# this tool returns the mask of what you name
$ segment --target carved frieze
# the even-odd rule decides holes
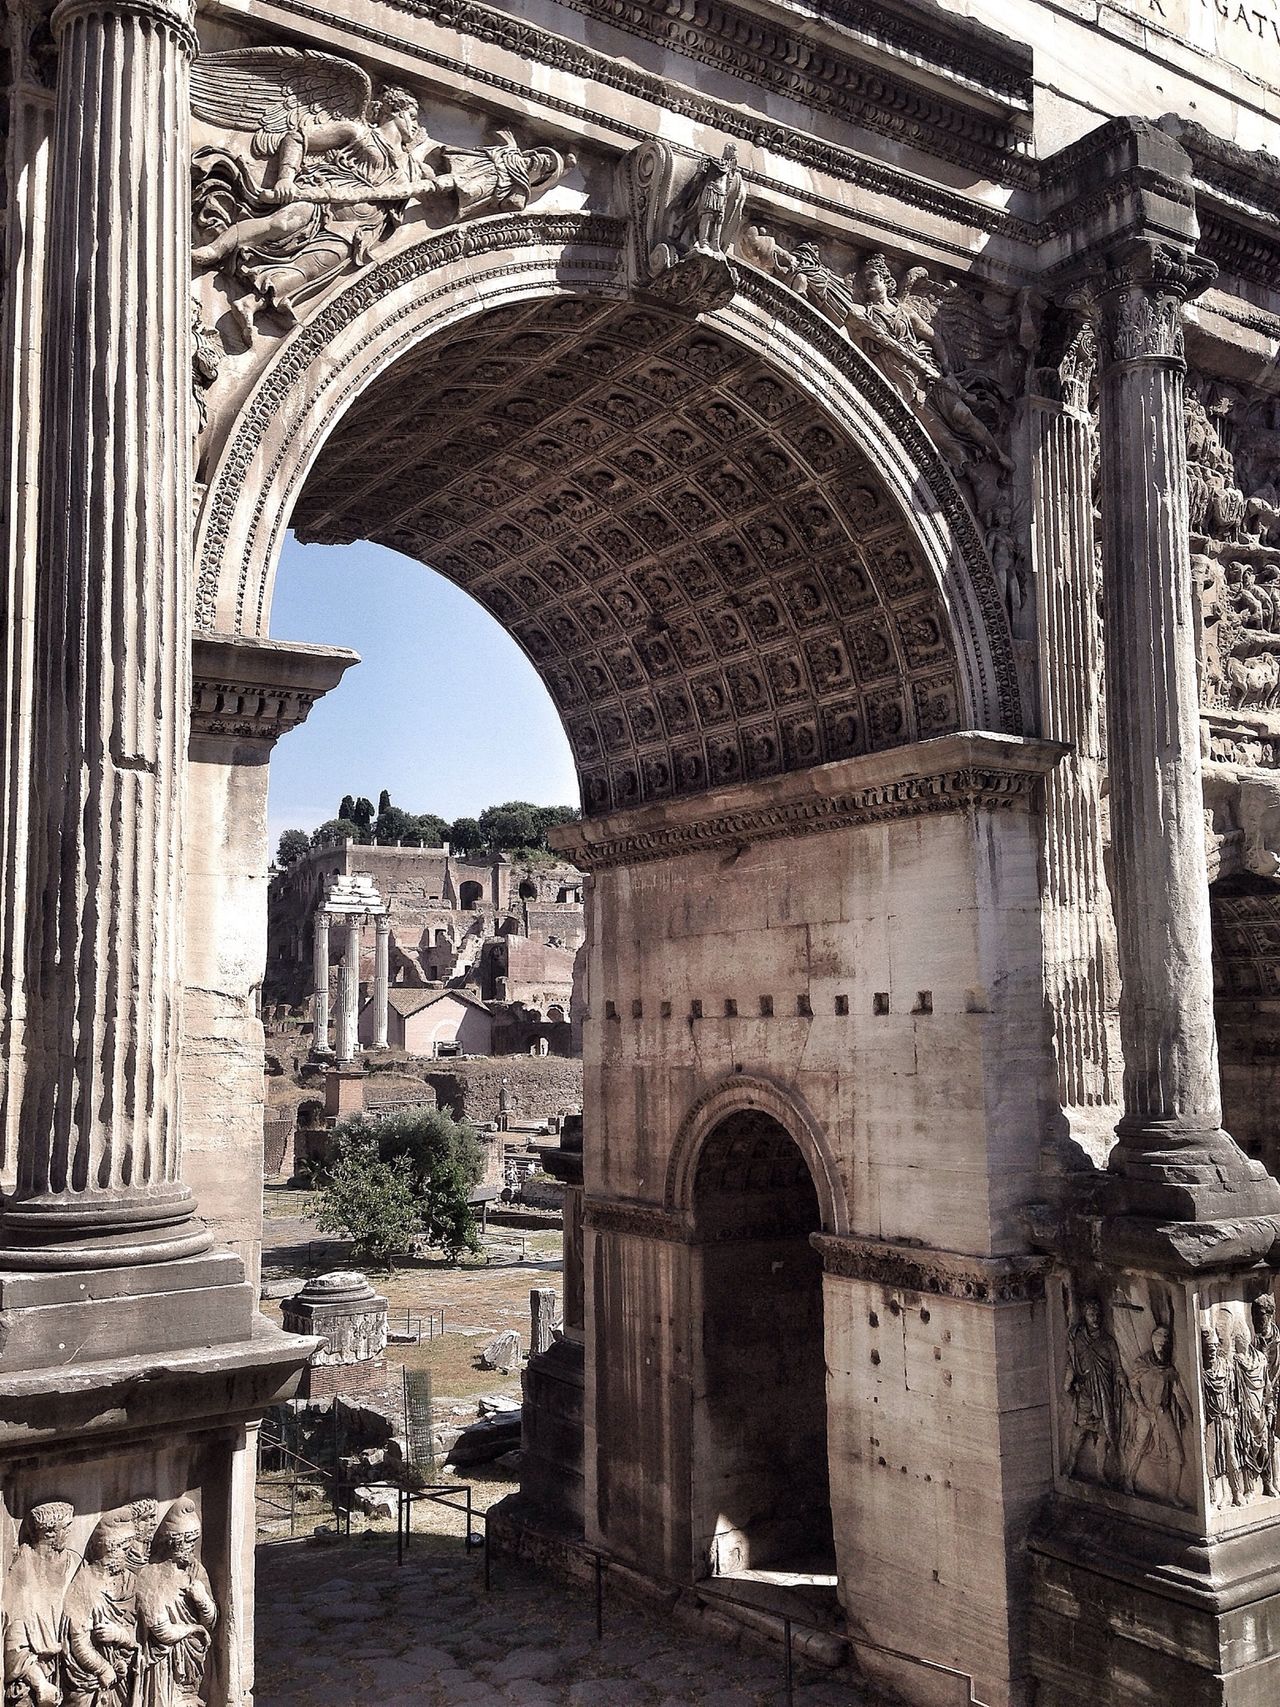
[[[1137,1500],[1148,1500],[1190,1511],[1195,1505],[1194,1409],[1189,1394],[1188,1357],[1174,1293],[1143,1277],[1074,1276],[1056,1287],[1058,1363],[1054,1383],[1060,1477],[1067,1483],[1086,1484]]]
[[[1210,1507],[1230,1522],[1263,1503],[1280,1498],[1280,1331],[1277,1327],[1275,1295],[1270,1285],[1252,1289],[1252,1296],[1227,1284],[1211,1290],[1200,1301],[1200,1367],[1203,1415],[1205,1473]]]
[[[68,1501],[50,1500],[35,1504],[26,1513],[4,1585],[4,1700],[29,1707],[197,1707],[219,1614],[208,1577],[199,1558],[202,1524],[196,1501],[185,1496],[173,1501],[161,1518],[156,1500],[145,1497],[96,1517],[78,1515]],[[84,1531],[83,1556],[71,1545],[73,1525]]]

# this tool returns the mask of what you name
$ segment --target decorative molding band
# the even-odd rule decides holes
[[[269,747],[282,735],[304,722],[314,703],[337,684],[345,670],[358,661],[358,655],[344,649],[279,642],[251,640],[240,636],[197,634],[193,637],[191,734],[260,742]]]
[[[1037,241],[1037,226],[1000,206],[980,201],[787,125],[766,122],[746,107],[683,89],[620,58],[587,48],[471,0],[390,0],[398,9],[510,52],[569,78],[598,83],[814,171],[974,230],[1028,245]],[[345,32],[381,46],[393,46],[426,64],[577,121],[590,118],[635,142],[653,141],[654,132],[610,114],[605,118],[580,103],[555,96],[543,87],[486,69],[474,59],[442,54],[346,17],[341,24]],[[270,11],[329,25],[333,12],[304,0],[271,0]],[[790,196],[809,197],[789,182],[776,185]],[[769,185],[772,181],[744,170],[748,181]],[[908,139],[928,152],[924,139],[916,134]],[[890,133],[898,142],[905,139],[895,130]]]
[[[199,46],[194,24],[194,0],[60,0],[51,13],[51,28],[55,41],[69,25],[81,17],[129,17],[167,32],[188,58],[195,59]]]
[[[917,1292],[988,1305],[1027,1302],[1043,1298],[1050,1260],[1043,1257],[1009,1257],[989,1258],[875,1239],[814,1233],[809,1241],[822,1257],[825,1273],[880,1285],[895,1291]]]
[[[658,1206],[623,1200],[586,1198],[583,1205],[583,1222],[600,1232],[674,1243],[692,1243],[692,1231],[682,1218]]]
[[[555,833],[555,847],[583,870],[593,871],[678,857],[688,854],[931,814],[970,810],[999,811],[1028,807],[1041,777],[1063,750],[1050,743],[984,736],[946,736],[902,748],[792,773],[763,786],[760,782],[563,826]],[[931,755],[969,761],[933,767],[926,763]],[[883,772],[897,760],[897,774],[868,775]],[[774,798],[760,799],[766,785]]]
[[[859,61],[815,41],[796,21],[788,31],[720,0],[692,0],[692,5],[654,0],[561,0],[569,9],[779,95],[952,162],[978,167],[999,182],[1029,186],[1036,180],[1029,132],[956,99],[923,88],[879,65]],[[954,52],[946,54],[939,36],[928,42],[915,25],[893,29],[885,12],[869,32],[890,50],[932,60],[942,74],[975,83],[987,98],[1021,110],[1029,103],[1029,80],[991,58],[963,60]],[[458,0],[428,0],[436,15]]]

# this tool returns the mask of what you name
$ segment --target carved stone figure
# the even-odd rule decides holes
[[[1268,1444],[1267,1456],[1263,1477],[1264,1492],[1273,1496],[1280,1488],[1277,1472],[1280,1455],[1280,1330],[1277,1326],[1275,1299],[1270,1293],[1264,1293],[1254,1301],[1251,1310],[1255,1349],[1262,1360],[1264,1372],[1264,1412]]]
[[[1136,1358],[1126,1378],[1132,1402],[1125,1480],[1129,1492],[1149,1492],[1174,1504],[1187,1504],[1182,1489],[1187,1463],[1186,1433],[1192,1414],[1189,1400],[1173,1360],[1173,1338],[1171,1328],[1159,1323],[1152,1331],[1148,1351]]]
[[[182,1497],[170,1507],[156,1533],[152,1547],[153,1559],[139,1570],[136,1581],[136,1604],[139,1646],[137,1681],[132,1707],[197,1707],[217,1613],[209,1580],[198,1557],[202,1523],[193,1501]]]
[[[435,189],[455,195],[459,217],[487,213],[522,211],[533,197],[552,188],[576,163],[576,155],[563,155],[549,147],[522,148],[510,131],[501,129],[499,145],[481,149],[447,149],[443,151],[449,170],[435,178]]]
[[[15,1707],[59,1707],[62,1697],[58,1682],[65,1630],[64,1603],[68,1585],[81,1559],[68,1545],[74,1507],[63,1501],[48,1501],[32,1507],[24,1520],[20,1541],[4,1585],[4,1632],[3,1637],[5,1701]]]
[[[744,189],[734,144],[726,144],[721,160],[705,159],[673,203],[669,220],[668,246],[673,252],[667,266],[694,253],[717,259],[723,258],[726,247],[726,232],[731,237],[734,224],[741,211]]]
[[[720,159],[701,158],[682,184],[683,162],[667,143],[656,139],[637,148],[624,158],[620,168],[620,191],[630,214],[632,267],[636,281],[674,305],[692,311],[710,310],[729,300],[735,288],[735,273],[727,253],[737,234],[746,196],[733,145],[726,146]]]
[[[411,198],[436,191],[435,175],[419,158],[424,139],[417,100],[408,90],[389,86],[376,97],[366,72],[348,60],[283,47],[241,49],[202,57],[192,73],[192,102],[194,114],[212,124],[253,132],[252,155],[267,164],[259,179],[237,155],[212,146],[195,151],[194,213],[197,230],[206,239],[192,252],[194,268],[222,267],[249,285],[262,301],[291,322],[298,306],[346,266],[364,262],[374,244],[397,226]]]
[[[1189,514],[1191,532],[1220,541],[1235,540],[1239,535],[1246,508],[1244,495],[1237,484],[1234,462],[1221,437],[1218,423],[1229,411],[1230,405],[1222,400],[1209,408],[1192,390],[1187,391],[1184,403],[1187,449]]]
[[[1201,692],[1204,705],[1237,711],[1267,712],[1280,708],[1280,554],[1267,547],[1247,544],[1195,554],[1192,568],[1199,591],[1201,618]]]
[[[1261,1485],[1268,1495],[1275,1491],[1272,1473],[1271,1450],[1272,1443],[1267,1404],[1267,1366],[1264,1354],[1255,1344],[1245,1326],[1239,1325],[1233,1334],[1231,1364],[1235,1404],[1236,1456],[1247,1495],[1253,1495]]]
[[[89,1538],[84,1559],[66,1594],[63,1672],[63,1707],[124,1707],[130,1700],[138,1645],[134,1601],[134,1549],[136,1545],[136,1521],[130,1507],[103,1515]]]
[[[1119,1463],[1123,1404],[1127,1388],[1118,1346],[1106,1328],[1101,1304],[1096,1298],[1086,1298],[1068,1339],[1068,1366],[1063,1389],[1075,1403],[1067,1475],[1116,1484],[1123,1479],[1123,1466]]]
[[[1211,1501],[1220,1509],[1226,1502],[1226,1491],[1230,1492],[1231,1504],[1238,1506],[1244,1503],[1244,1488],[1236,1449],[1237,1399],[1229,1354],[1214,1329],[1202,1329],[1202,1381],[1205,1423],[1205,1454]]]

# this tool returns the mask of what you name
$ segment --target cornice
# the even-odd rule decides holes
[[[995,181],[1028,186],[1036,180],[1029,133],[1000,117],[912,81],[910,76],[838,51],[803,28],[808,19],[771,20],[718,0],[557,0],[568,9],[760,87],[956,163],[981,169]],[[881,47],[888,55],[925,63],[934,74],[977,88],[991,101],[1022,112],[1030,103],[1030,80],[1009,60],[963,51],[941,34],[894,16],[885,6],[856,4],[818,5],[817,14]],[[436,11],[457,6],[460,0],[396,0]]]
[[[344,649],[200,632],[193,636],[191,734],[259,742],[269,747],[283,734],[303,723],[315,702],[338,683],[347,668],[359,661],[356,653]]]
[[[966,229],[1020,244],[1035,243],[1036,225],[1000,206],[975,199],[786,124],[771,122],[742,104],[713,99],[636,66],[625,59],[589,48],[473,0],[387,0],[391,7],[508,52],[571,80],[596,83],[841,182],[928,213]],[[510,78],[467,56],[445,54],[353,18],[335,19],[332,9],[303,0],[270,0],[269,14],[331,27],[336,23],[346,35],[414,57],[424,64],[536,106],[574,124],[593,119],[631,143],[652,140],[653,130],[554,93],[543,80]],[[940,102],[934,132],[919,119],[879,110],[876,128],[893,140],[928,151],[924,133],[938,138],[938,148],[951,147],[948,115]],[[791,181],[783,182],[743,169],[747,181],[830,210],[831,204]],[[944,155],[973,170],[966,143],[961,156]],[[986,158],[979,169],[985,174],[996,162]]]
[[[1039,780],[1063,752],[1056,744],[1008,737],[960,733],[748,784],[565,825],[554,831],[554,848],[587,872],[634,865],[696,853],[939,813],[1027,809]]]
[[[1043,1299],[1050,1260],[1044,1257],[1009,1256],[989,1258],[875,1239],[814,1233],[809,1240],[821,1256],[826,1274],[869,1282],[891,1290],[926,1294],[986,1305],[1014,1304]]]
[[[671,1243],[692,1243],[692,1233],[684,1219],[656,1205],[618,1199],[586,1198],[583,1205],[583,1221],[598,1232],[624,1235]]]

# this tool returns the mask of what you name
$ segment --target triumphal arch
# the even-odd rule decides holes
[[[524,647],[565,721],[585,811],[561,844],[588,876],[584,1127],[555,1162],[568,1186],[565,1331],[527,1374],[525,1483],[494,1522],[503,1544],[568,1562],[586,1546],[675,1598],[781,1573],[835,1583],[836,1632],[863,1671],[916,1703],[1266,1703],[1280,1691],[1280,1147],[1274,1113],[1280,1022],[1280,12],[1206,0],[822,0],[201,0],[8,0],[3,292],[5,685],[0,826],[4,1202],[0,1228],[0,1572],[7,1701],[246,1704],[251,1694],[253,1433],[310,1349],[257,1315],[267,759],[353,655],[269,639],[272,579],[283,538],[381,541],[464,586]]]

